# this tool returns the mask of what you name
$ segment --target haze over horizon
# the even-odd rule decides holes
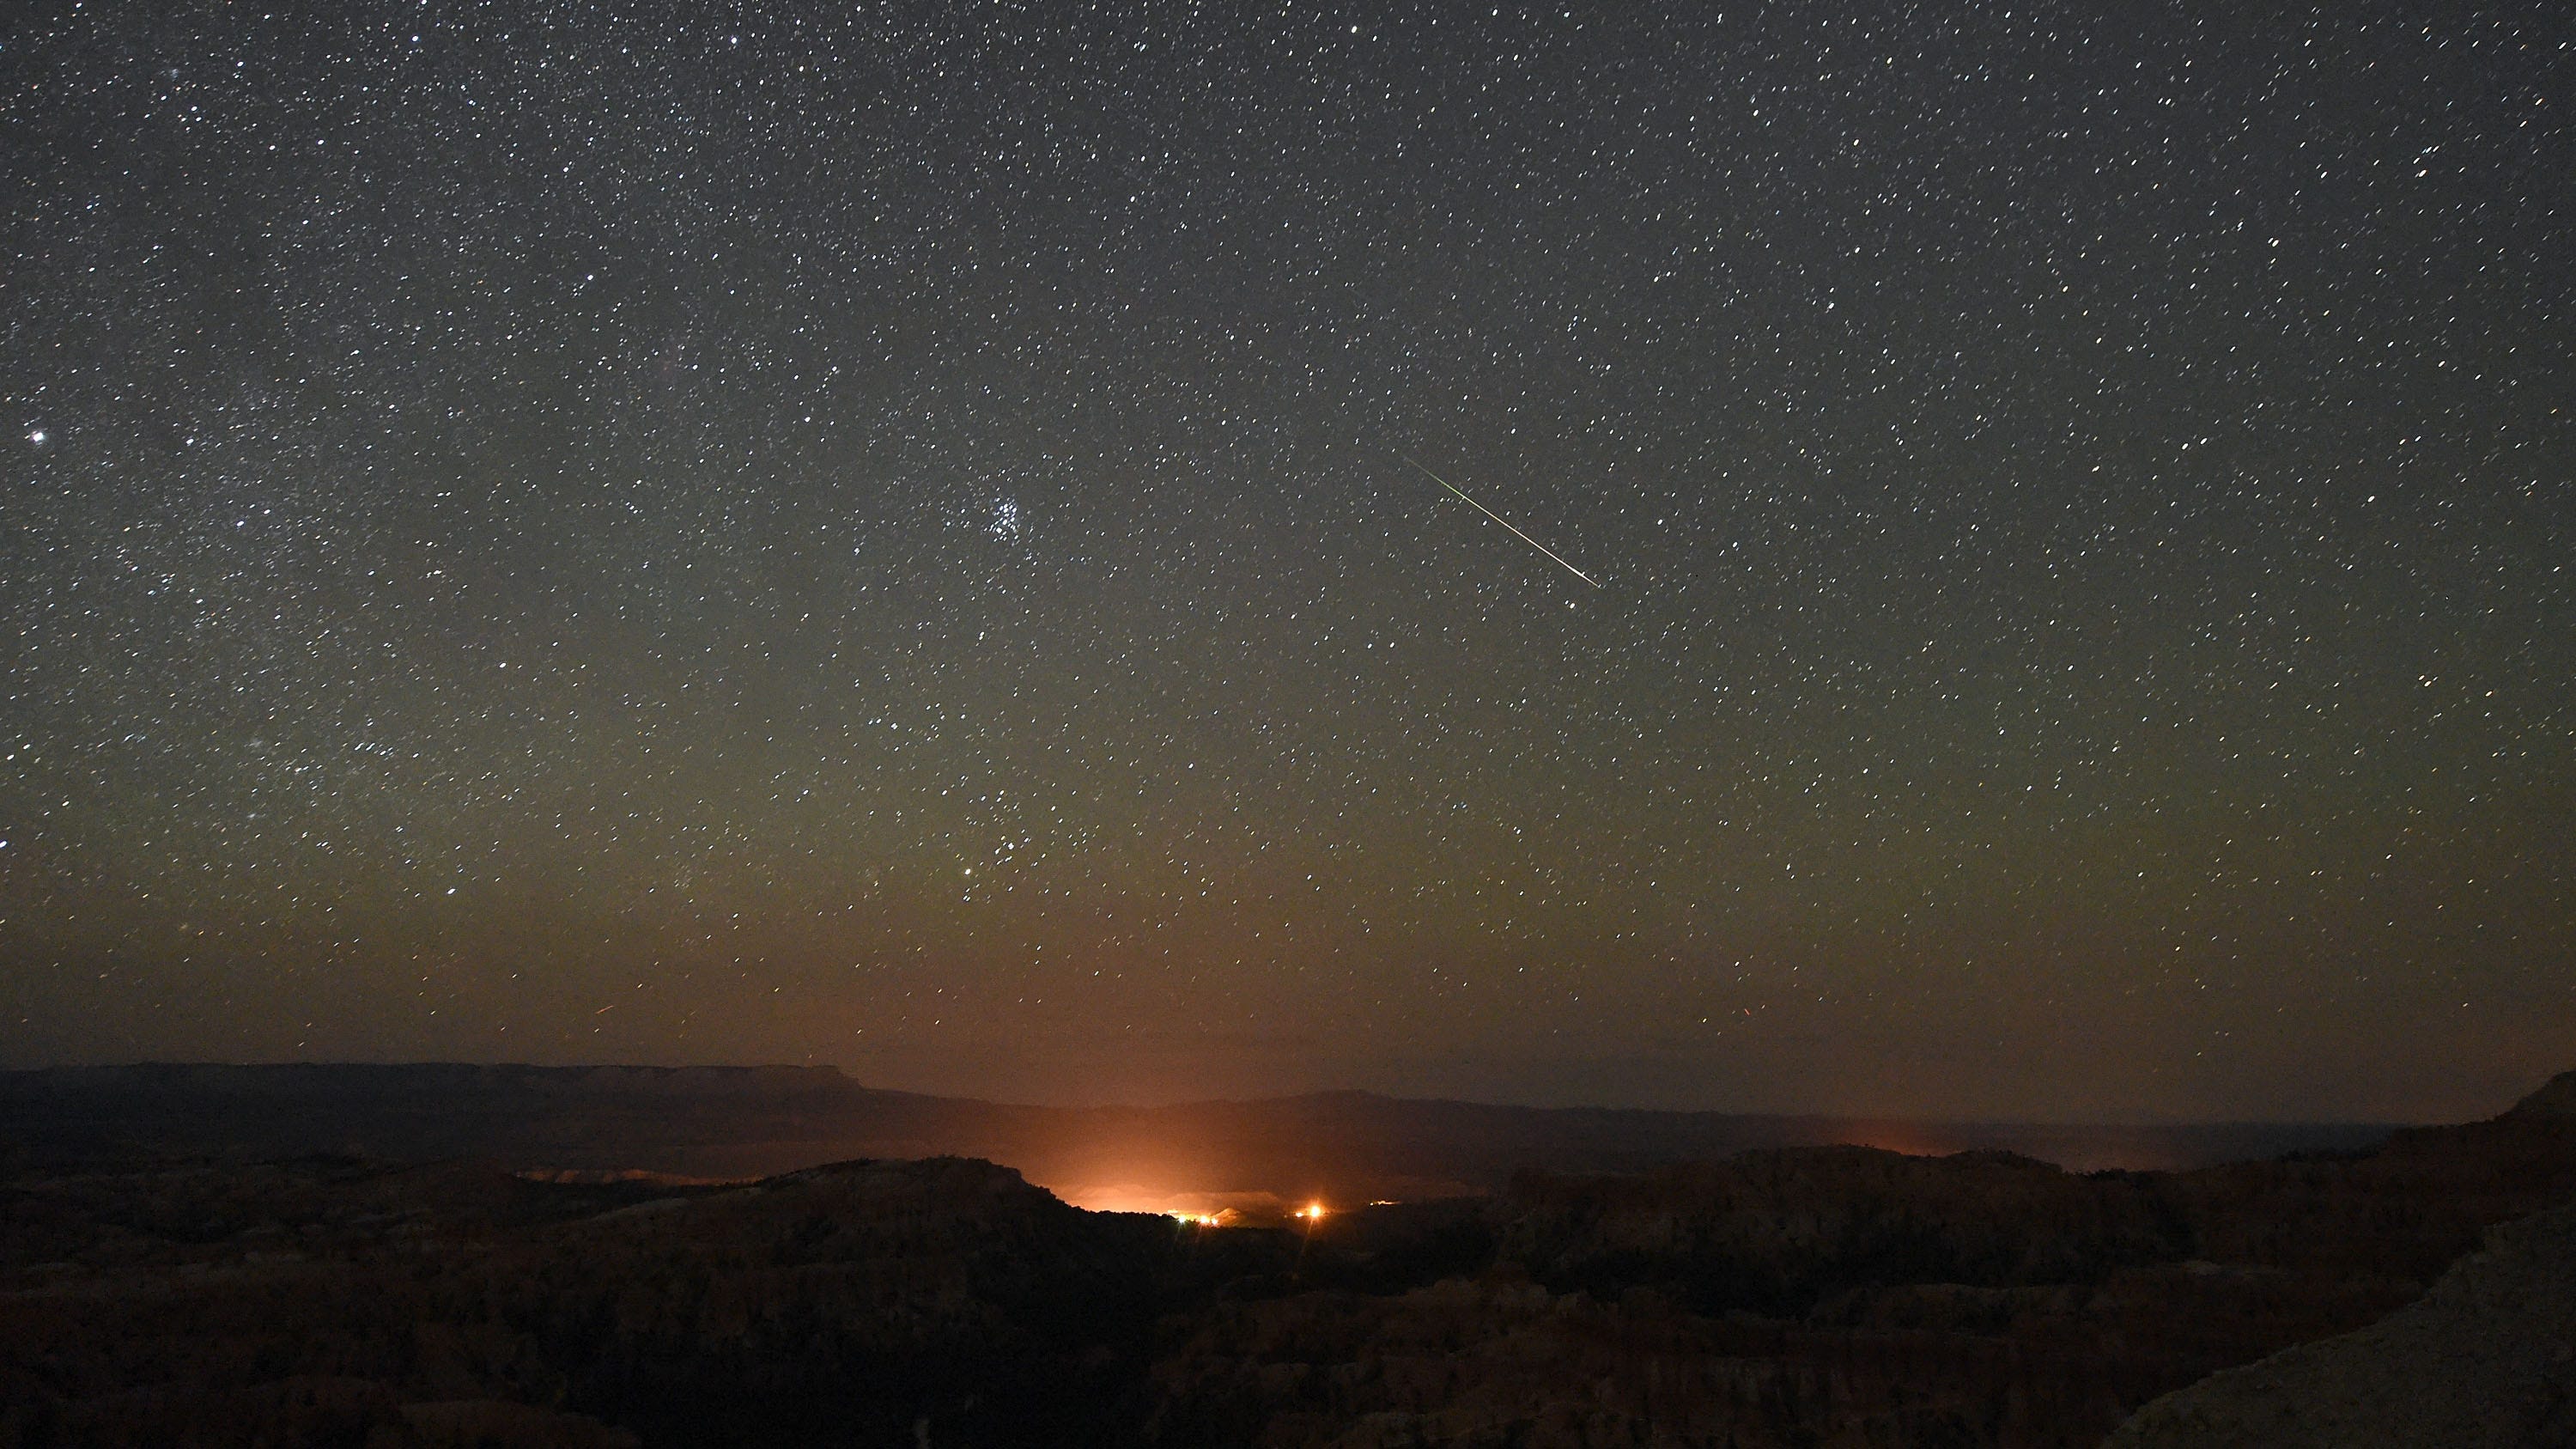
[[[935,1092],[864,1078],[837,1063],[655,1061],[586,1059],[539,1063],[516,1060],[443,1060],[282,1058],[239,1061],[216,1059],[137,1059],[0,1067],[0,1071],[25,1074],[104,1072],[172,1072],[271,1068],[337,1070],[345,1068],[444,1069],[622,1074],[826,1070],[859,1091],[940,1101],[1059,1112],[1151,1113],[1174,1108],[1258,1106],[1353,1099],[1393,1104],[1541,1112],[1676,1114],[1755,1118],[1807,1118],[1898,1127],[1905,1124],[2051,1126],[2118,1129],[2247,1125],[2348,1125],[2364,1127],[2453,1124],[2436,1119],[2326,1118],[2097,1117],[2093,1118],[1940,1117],[1918,1113],[1837,1112],[1811,1108],[1683,1108],[1577,1100],[1539,1102],[1456,1095],[1410,1094],[1366,1087],[1317,1086],[1291,1090],[1222,1094],[1057,1095],[1045,1100],[963,1092]],[[2459,1121],[2484,1120],[2529,1095],[2529,1091],[2475,1108]]]
[[[0,28],[0,1066],[195,1059],[835,1064],[868,1086],[1043,1103],[1268,1096],[1327,1088],[1524,1103],[2018,1121],[2461,1120],[2495,1113],[2576,1057],[2576,53],[2551,6],[2450,11],[1848,7],[889,7],[834,17],[676,4],[360,3],[302,11],[39,0]]]

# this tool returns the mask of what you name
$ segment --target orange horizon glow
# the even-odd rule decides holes
[[[1266,1190],[1166,1190],[1162,1184],[1126,1183],[1068,1183],[1059,1181],[1038,1183],[1070,1205],[1092,1212],[1150,1214],[1193,1229],[1292,1225],[1307,1232],[1344,1210],[1320,1196],[1288,1198]]]

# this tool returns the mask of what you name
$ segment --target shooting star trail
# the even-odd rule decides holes
[[[1407,455],[1400,455],[1407,462],[1432,478],[1444,488],[1500,525],[1547,557],[1595,588],[1603,587],[1598,581],[1575,566],[1420,462]]]

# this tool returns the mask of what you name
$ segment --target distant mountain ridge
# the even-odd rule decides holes
[[[1760,1148],[1850,1143],[1924,1153],[2003,1149],[2075,1169],[2188,1167],[2301,1152],[2357,1151],[2385,1138],[2390,1128],[2365,1124],[2220,1124],[2171,1128],[1889,1121],[1821,1116],[1519,1106],[1392,1098],[1357,1090],[1155,1107],[1056,1108],[934,1096],[865,1086],[830,1066],[589,1066],[309,1063],[272,1065],[140,1064],[0,1072],[0,1163],[71,1164],[181,1152],[243,1161],[330,1150],[391,1160],[472,1157],[523,1170],[643,1170],[697,1177],[761,1177],[834,1160],[959,1155],[999,1161],[1083,1205],[1154,1208],[1181,1197],[1408,1199],[1495,1191],[1524,1168],[1563,1173],[1629,1172]]]
[[[2516,1103],[2505,1115],[2514,1118],[2576,1118],[2576,1070],[2561,1073]]]

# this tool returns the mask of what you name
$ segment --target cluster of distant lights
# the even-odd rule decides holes
[[[1178,1210],[1170,1210],[1164,1214],[1182,1225],[1205,1228],[1232,1225],[1239,1217],[1231,1208],[1211,1213],[1203,1213]],[[1328,1209],[1321,1202],[1312,1202],[1290,1214],[1291,1218],[1303,1222],[1310,1229],[1328,1215]]]

